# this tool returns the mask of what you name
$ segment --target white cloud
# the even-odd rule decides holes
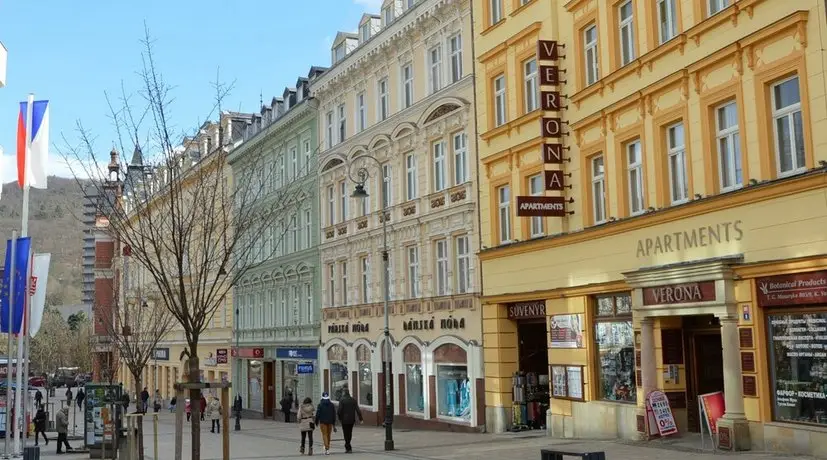
[[[383,0],[352,0],[357,5],[363,6],[364,8],[370,12],[374,12],[378,11],[381,7]]]

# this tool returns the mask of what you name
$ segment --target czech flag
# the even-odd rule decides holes
[[[27,126],[29,102],[21,102],[18,120],[17,146],[18,183],[20,187],[32,187],[44,190],[47,186],[47,175],[46,168],[48,156],[49,138],[49,104],[47,100],[32,102],[31,122],[32,126]]]

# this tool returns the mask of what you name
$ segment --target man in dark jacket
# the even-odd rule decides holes
[[[150,395],[149,394],[147,387],[144,387],[140,395],[141,404],[140,411],[141,412],[145,414],[147,412],[148,408],[148,403]]]
[[[280,402],[281,410],[283,414],[284,420],[286,423],[290,423],[290,417],[294,403],[293,394],[289,389],[285,395]]]
[[[35,416],[33,421],[35,430],[35,445],[39,445],[39,435],[42,434],[44,440],[47,446],[49,441],[46,435],[46,430],[47,416],[43,405],[38,405],[38,409]]]
[[[352,453],[352,448],[351,444],[353,428],[358,417],[359,424],[363,423],[362,415],[358,404],[356,400],[350,396],[349,391],[345,389],[342,397],[339,402],[338,411],[338,417],[342,426],[345,444],[346,453]]]
[[[322,399],[317,408],[315,419],[315,424],[320,427],[320,429],[325,450],[325,455],[329,455],[331,433],[334,429],[334,426],[336,422],[336,409],[331,401],[328,393],[324,392],[322,395]]]
[[[83,402],[85,398],[85,394],[82,387],[78,391],[76,398],[77,405],[79,410],[83,410]]]

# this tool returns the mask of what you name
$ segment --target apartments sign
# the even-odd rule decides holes
[[[541,134],[544,140],[542,147],[542,155],[543,163],[548,165],[561,165],[569,159],[564,158],[563,153],[567,148],[563,146],[562,139],[566,134],[563,127],[566,123],[560,116],[565,107],[562,102],[564,96],[557,90],[540,90],[540,104],[543,111],[552,115],[541,117]],[[563,196],[517,196],[517,217],[563,217],[570,213],[566,209],[566,203],[572,203],[572,199],[568,200]],[[559,53],[563,46],[552,40],[538,40],[537,61],[547,63],[539,65],[540,87],[555,87],[560,85],[560,68],[556,65],[558,60],[565,57]],[[561,192],[572,186],[565,184],[565,177],[571,178],[571,174],[565,174],[559,166],[557,168],[544,171],[544,191]]]

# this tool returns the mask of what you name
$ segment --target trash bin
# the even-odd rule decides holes
[[[23,450],[23,460],[40,460],[40,451],[39,446],[26,446]]]

